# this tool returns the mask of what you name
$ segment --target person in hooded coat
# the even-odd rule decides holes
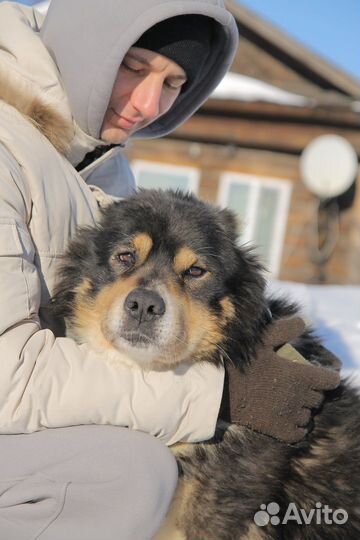
[[[108,204],[112,197],[127,197],[134,189],[134,180],[121,149],[129,137],[163,137],[189,117],[206,99],[228,70],[237,46],[238,35],[235,21],[220,0],[53,0],[45,18],[33,9],[8,2],[0,3],[0,480],[0,538],[11,540],[100,540],[146,540],[154,535],[166,513],[177,483],[176,464],[166,446],[179,441],[194,442],[210,438],[214,432],[223,389],[223,369],[194,364],[184,371],[144,374],[123,365],[115,365],[89,347],[62,336],[47,306],[53,292],[57,266],[77,227],[96,223],[100,205]],[[172,32],[179,33],[180,47],[173,47]],[[164,21],[173,20],[170,33],[164,30]],[[198,32],[200,19],[206,30]]]

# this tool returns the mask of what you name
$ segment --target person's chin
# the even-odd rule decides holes
[[[101,135],[101,140],[107,143],[112,144],[122,144],[126,143],[130,136],[132,132],[119,128],[113,127],[109,127],[102,130]]]

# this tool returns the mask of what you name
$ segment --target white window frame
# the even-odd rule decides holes
[[[245,231],[241,238],[241,243],[252,242],[256,223],[260,193],[262,187],[271,187],[276,189],[279,193],[279,203],[277,215],[275,217],[274,232],[270,254],[270,259],[267,263],[267,267],[272,277],[278,277],[280,271],[282,254],[286,231],[292,191],[292,182],[288,180],[284,179],[239,173],[235,172],[226,172],[220,175],[220,182],[218,194],[218,203],[221,207],[225,208],[228,204],[229,195],[231,186],[235,183],[245,185],[250,188],[249,199],[245,218],[246,226]]]
[[[167,172],[170,174],[177,173],[185,175],[188,177],[188,186],[185,192],[192,192],[195,196],[199,192],[200,176],[200,170],[192,167],[185,166],[181,166],[159,162],[150,161],[144,160],[133,160],[131,163],[131,167],[135,177],[136,182],[137,184],[137,178],[140,172],[144,170],[146,171],[155,172],[161,171],[162,173]]]

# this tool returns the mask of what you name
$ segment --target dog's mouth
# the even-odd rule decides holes
[[[124,331],[121,336],[124,340],[128,341],[130,345],[136,348],[146,348],[151,345],[156,345],[153,338],[149,336],[144,334],[140,331]]]
[[[153,336],[146,335],[140,331],[129,331],[123,330],[111,339],[113,347],[120,352],[127,354],[134,361],[143,367],[148,369],[157,368],[161,368],[174,365],[175,361],[180,355],[177,345],[178,340],[177,337],[170,339],[162,339],[160,335],[155,332]]]

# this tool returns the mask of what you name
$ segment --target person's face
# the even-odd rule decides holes
[[[100,132],[101,139],[112,144],[122,144],[135,132],[153,122],[166,113],[174,103],[180,93],[182,85],[187,81],[186,74],[180,66],[166,57],[146,49],[132,47],[126,55],[119,69],[113,88],[109,103]]]

